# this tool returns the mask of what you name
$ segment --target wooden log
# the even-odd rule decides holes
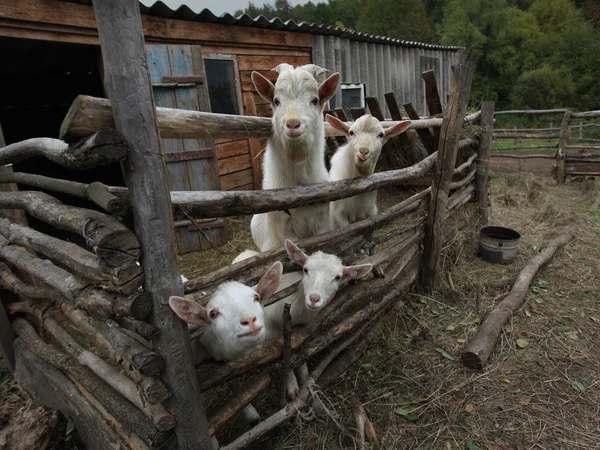
[[[392,120],[397,121],[403,120],[403,118],[395,96],[394,92],[389,92],[384,94],[385,99],[389,110],[391,114]]]
[[[175,425],[175,419],[162,405],[149,403],[141,396],[135,383],[129,378],[123,375],[120,370],[107,363],[101,358],[82,347],[78,342],[65,331],[56,320],[49,318],[44,321],[45,328],[56,340],[66,352],[74,358],[81,364],[87,367],[114,389],[141,410],[156,425],[159,430],[164,431],[172,429]]]
[[[464,163],[455,168],[453,174],[456,175],[461,173],[468,168],[472,166],[473,162],[477,157],[479,153],[475,153],[469,157]],[[471,145],[477,142],[473,139],[469,139]],[[461,149],[461,143],[464,141],[460,141],[459,145],[459,149]]]
[[[277,210],[292,209],[296,207],[342,199],[370,191],[390,186],[402,184],[422,176],[433,167],[438,153],[434,153],[411,167],[374,174],[368,177],[302,186],[292,188],[274,189],[259,191],[230,191],[176,192],[170,193],[174,203],[186,210],[188,214],[209,217],[220,217],[253,214]]]
[[[559,140],[558,149],[556,154],[557,164],[557,184],[561,185],[564,184],[566,175],[566,164],[565,160],[567,151],[566,147],[568,143],[567,140],[567,130],[569,122],[571,115],[571,110],[567,109],[563,116],[561,123],[561,130]]]
[[[35,156],[43,156],[51,161],[69,169],[78,170],[85,170],[100,167],[123,160],[127,154],[127,144],[122,135],[115,130],[96,127],[93,131],[85,134],[86,138],[73,145],[68,144],[58,139],[46,138],[35,138],[16,143],[0,148],[0,165],[13,164]]]
[[[26,345],[28,350],[32,352],[36,357],[51,365],[75,380],[109,412],[120,424],[132,430],[150,447],[161,445],[169,440],[168,432],[161,431],[138,409],[131,403],[116,392],[90,369],[76,362],[73,358],[46,344],[36,333],[31,325],[23,319],[16,319],[13,323],[13,330]]]
[[[86,443],[86,447],[90,450],[121,449],[147,450],[151,449],[130,430],[125,431],[119,425],[115,418],[102,407],[97,407],[62,373],[52,365],[37,357],[27,348],[22,339],[18,338],[15,342],[16,364],[15,379],[21,388],[28,392],[36,403],[45,405],[51,408],[60,410],[65,416],[71,418],[79,434]]]
[[[600,146],[586,145],[568,145],[564,148],[567,150],[588,150],[592,151],[596,150],[600,150]]]
[[[421,285],[426,293],[432,293],[436,277],[437,266],[443,239],[443,224],[458,148],[459,134],[468,104],[470,94],[472,78],[475,66],[475,58],[469,52],[460,50],[457,55],[452,67],[451,95],[444,116],[444,121],[440,134],[439,158],[435,166],[435,173],[432,186],[432,200],[430,204],[426,231],[422,273],[421,274]]]
[[[467,367],[482,370],[491,353],[504,325],[514,312],[520,308],[528,292],[530,283],[541,267],[550,260],[558,249],[571,241],[573,237],[570,233],[566,233],[551,241],[540,253],[530,260],[519,274],[510,292],[499,305],[490,312],[476,334],[465,347],[461,355],[461,361]]]
[[[88,338],[97,346],[103,348],[108,354],[111,360],[121,364],[126,373],[137,383],[146,399],[152,403],[160,403],[168,399],[170,395],[164,384],[161,380],[143,375],[138,371],[116,351],[108,340],[92,325],[90,316],[83,311],[64,303],[61,306],[61,311],[77,329]]]
[[[220,114],[168,108],[156,107],[156,114],[161,138],[194,139],[209,138],[213,139],[224,138],[238,139],[261,138],[268,138],[272,133],[270,118],[260,117]],[[61,126],[60,139],[69,139],[87,135],[105,127],[115,126],[111,104],[110,100],[80,95],[74,101]],[[442,118],[429,118],[411,121],[410,129],[420,129],[432,127],[440,127],[442,123]],[[326,137],[337,136],[344,134],[325,123],[325,131]],[[351,114],[355,120],[366,112],[364,108],[351,108]],[[479,111],[465,117],[465,122],[475,122],[479,117]],[[386,129],[398,123],[395,121],[386,121],[382,124]]]
[[[506,133],[504,134],[494,134],[494,139],[500,139],[504,138],[509,139],[527,139],[531,138],[538,139],[554,139],[559,138],[559,133],[544,133],[546,134],[540,133]]]
[[[586,118],[584,119],[596,118],[600,117],[600,110],[596,110],[594,111],[578,112],[572,113],[571,117],[581,119]]]
[[[139,320],[128,317],[119,317],[114,320],[122,327],[122,328],[138,334],[147,340],[151,340],[157,336],[161,332],[158,328],[144,321]]]
[[[164,368],[164,361],[158,354],[143,345],[137,340],[132,338],[121,330],[117,323],[110,319],[102,321],[90,317],[90,323],[110,344],[118,354],[122,356],[126,363],[138,370],[144,375],[149,376],[158,376]]]
[[[77,245],[43,234],[28,227],[12,223],[7,219],[0,219],[0,234],[6,238],[9,243],[29,247],[72,271],[79,276],[89,281],[114,284],[117,289],[126,294],[131,294],[137,291],[143,281],[143,269],[135,263],[124,266],[108,268],[107,272],[103,272],[96,256]]]
[[[434,71],[430,70],[422,73],[422,77],[425,83],[425,89],[426,101],[430,116],[438,115],[443,113],[442,107]],[[439,128],[434,128],[433,130],[435,139],[434,140],[434,148],[437,149],[439,140]]]
[[[430,189],[426,189],[416,194],[381,213],[377,216],[363,221],[357,222],[347,227],[317,236],[300,240],[296,244],[305,250],[310,251],[325,243],[341,239],[358,233],[367,234],[371,232],[376,228],[382,227],[392,222],[400,216],[409,212],[406,208],[414,208],[420,201],[429,196]],[[273,263],[275,257],[284,258],[287,254],[283,248],[278,250],[261,254],[222,268],[200,277],[188,281],[185,285],[185,292],[191,292],[220,281],[238,276],[245,271],[260,266]]]
[[[500,153],[493,151],[495,152],[491,152],[491,157],[496,158],[500,158],[523,159],[537,159],[535,158],[544,159],[556,159],[556,154],[542,154],[538,153],[532,154],[522,154],[514,153],[516,154],[508,153]]]
[[[114,218],[93,210],[65,205],[56,199],[44,193],[32,191],[22,191],[18,192],[0,192],[0,208],[15,208],[27,210],[32,216],[49,224],[59,229],[66,230],[85,237],[87,244],[107,266],[114,267],[135,263],[140,255],[140,245],[135,235],[120,222]]]
[[[549,109],[547,110],[513,110],[499,111],[495,111],[494,115],[516,114],[527,115],[550,114],[560,114],[566,112],[566,109]]]
[[[475,186],[473,184],[469,184],[449,197],[447,204],[447,211],[452,210],[469,201],[473,196],[475,190]]]
[[[420,128],[422,129],[417,129],[417,133],[429,155],[433,154],[436,150],[435,141],[435,136],[426,128]],[[403,106],[409,118],[412,121],[421,120],[417,112],[412,103],[408,103]]]
[[[291,347],[292,319],[290,311],[291,303],[285,303],[284,307],[282,320],[283,322],[283,329],[282,360],[279,382],[279,395],[278,395],[280,406],[284,407],[286,403],[286,395],[287,379],[290,372]]]
[[[135,300],[125,298],[101,289],[97,289],[58,267],[48,260],[43,260],[32,255],[23,248],[15,245],[10,245],[4,237],[0,236],[0,256],[14,266],[43,282],[59,293],[70,302],[85,309],[93,315],[101,317],[110,317],[116,314],[128,314],[140,319],[139,312],[132,306],[136,304]]]
[[[154,305],[152,323],[162,331],[153,344],[165,363],[162,378],[172,396],[167,406],[176,417],[178,422],[175,428],[179,449],[212,450],[208,429],[203,397],[200,392],[194,368],[187,324],[180,320],[167,305],[170,296],[182,296],[183,289],[175,251],[175,242],[169,193],[166,183],[166,169],[158,131],[158,125],[147,61],[138,0],[94,1],[94,9],[101,46],[105,77],[104,84],[113,109],[116,127],[126,138],[130,146],[125,173],[126,183],[129,189],[136,234],[142,245],[142,265],[145,271],[153,275],[145,278],[145,290],[151,294]],[[205,117],[195,127],[206,129]],[[204,113],[189,111],[194,114]]]
[[[476,193],[476,197],[479,208],[479,213],[484,224],[487,224],[489,217],[489,200],[488,193],[489,162],[491,151],[491,145],[492,139],[495,103],[491,101],[484,101],[481,105],[481,122],[482,134],[478,150],[476,155],[478,155],[477,164]]]
[[[25,283],[14,274],[6,264],[0,262],[0,279],[1,283],[4,288],[13,292],[18,295],[38,299],[48,299],[60,303],[65,301],[65,297],[52,288],[44,287],[31,286]]]
[[[384,121],[385,119],[384,115],[379,103],[378,99],[375,97],[367,97],[366,96],[365,101],[369,109],[370,114],[374,117],[378,119],[380,121]]]
[[[552,131],[558,131],[561,129],[558,127],[551,127],[547,128],[523,128],[503,129],[497,128],[499,129],[494,129],[494,137],[502,137],[503,132],[504,133],[515,132],[529,132]]]
[[[40,175],[17,172],[0,174],[0,183],[17,183],[51,191],[64,193],[79,198],[93,202],[111,214],[122,216],[126,214],[128,207],[127,201],[112,194],[106,185],[96,182],[89,184],[80,183],[72,181],[47,177]]]

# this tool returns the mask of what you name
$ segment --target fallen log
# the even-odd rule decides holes
[[[46,190],[63,193],[92,202],[111,214],[122,216],[126,214],[129,207],[127,201],[123,198],[118,197],[111,193],[108,186],[101,183],[95,182],[87,184],[66,180],[58,179],[47,177],[41,175],[17,172],[0,174],[0,183],[15,183],[35,187]]]
[[[119,221],[112,217],[97,211],[65,205],[56,199],[44,193],[32,191],[21,191],[17,192],[0,192],[0,208],[24,209],[34,217],[57,228],[71,232],[84,237],[87,244],[107,266],[114,267],[135,263],[140,255],[140,245],[135,235]]]
[[[6,238],[11,244],[17,244],[28,247],[71,270],[84,279],[104,284],[108,282],[112,284],[121,292],[129,294],[136,292],[143,282],[143,267],[133,263],[118,267],[107,267],[107,272],[103,271],[96,256],[92,253],[75,244],[52,237],[25,226],[12,223],[7,219],[0,218],[0,234]]]
[[[79,384],[123,426],[132,430],[147,444],[151,446],[159,445],[169,441],[170,433],[158,430],[156,426],[136,407],[110,387],[91,370],[75,361],[72,357],[46,344],[37,334],[31,325],[23,319],[18,319],[13,322],[13,329],[18,336],[26,345],[29,351],[45,362],[57,368],[74,382]]]
[[[156,117],[161,138],[195,139],[236,138],[240,139],[257,138],[268,138],[272,135],[271,118],[210,113],[197,111],[156,107]],[[88,135],[102,128],[114,128],[115,124],[111,102],[107,99],[98,98],[84,95],[79,95],[74,101],[61,125],[59,135],[60,139],[73,139]],[[431,118],[412,121],[410,129],[418,129],[441,126],[442,118]],[[334,129],[325,123],[326,136],[343,136],[342,132]],[[473,122],[479,118],[479,111],[463,118],[465,122]],[[385,121],[381,124],[385,127],[393,126],[399,122]]]
[[[69,354],[81,364],[87,367],[114,389],[132,403],[146,415],[157,427],[160,431],[166,431],[173,428],[176,423],[175,419],[162,405],[149,403],[141,396],[135,383],[120,372],[122,371],[107,363],[100,357],[82,347],[56,320],[49,318],[44,321],[45,328],[56,340],[61,345],[65,352]]]
[[[491,353],[504,325],[516,310],[520,308],[527,294],[530,283],[541,267],[552,258],[558,248],[567,244],[573,237],[570,233],[566,233],[551,241],[538,255],[531,259],[519,274],[510,292],[500,304],[494,309],[489,314],[479,330],[466,346],[461,354],[461,360],[466,367],[482,370]]]
[[[111,163],[123,160],[127,154],[127,142],[119,132],[113,129],[102,129],[97,128],[84,136],[88,136],[75,144],[70,145],[58,139],[46,138],[35,138],[16,143],[0,148],[0,165],[13,164],[35,156],[42,156],[66,168],[77,170],[85,170],[105,166]]]

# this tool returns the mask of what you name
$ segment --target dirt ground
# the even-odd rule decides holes
[[[492,198],[491,223],[515,228],[523,235],[516,261],[508,266],[490,265],[475,256],[477,222],[463,230],[444,251],[440,278],[433,296],[407,295],[405,307],[401,314],[389,314],[382,323],[372,345],[358,362],[322,393],[312,409],[253,448],[258,449],[356,449],[354,423],[348,403],[355,397],[363,404],[385,449],[600,449],[600,260],[600,210],[588,211],[599,193],[591,182],[577,182],[558,187],[552,179],[532,174],[496,174],[491,178]],[[485,369],[479,372],[463,368],[457,359],[465,342],[476,332],[478,325],[509,290],[517,274],[529,259],[540,251],[544,244],[567,228],[577,235],[535,278],[524,306],[506,327]],[[181,261],[183,273],[190,278],[232,260],[239,249],[250,248],[247,220],[233,218],[230,222],[231,242],[219,252],[183,255]],[[17,388],[4,367],[0,365],[0,437],[22,406],[28,407],[32,403]],[[85,448],[80,444],[74,445],[64,422],[62,429],[53,435],[54,448]],[[384,204],[397,202],[395,195],[380,195]]]

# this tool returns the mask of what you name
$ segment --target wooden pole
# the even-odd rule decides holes
[[[142,265],[146,273],[145,288],[151,295],[154,303],[153,322],[160,330],[159,337],[154,340],[154,347],[165,362],[163,378],[171,394],[169,405],[178,422],[175,428],[179,449],[191,449],[212,450],[208,429],[203,397],[199,390],[193,362],[187,324],[177,318],[168,305],[169,296],[182,296],[183,288],[176,258],[171,204],[166,179],[166,169],[158,131],[156,112],[147,62],[138,0],[93,0],[94,8],[103,57],[105,88],[112,105],[116,125],[129,144],[126,172],[126,181],[129,188],[136,233],[139,238],[142,249]]]
[[[432,182],[431,199],[427,223],[424,252],[422,261],[421,286],[425,292],[431,293],[434,286],[438,261],[443,239],[443,221],[447,206],[449,193],[455,166],[456,156],[458,150],[459,136],[468,104],[471,88],[472,78],[475,66],[475,57],[467,51],[459,50],[452,66],[451,93],[447,108],[444,114],[444,119],[440,133],[440,141],[434,176]]]
[[[422,77],[425,83],[426,101],[430,116],[434,116],[443,113],[442,107],[434,71],[430,70],[422,73]],[[438,148],[440,128],[434,128],[435,143],[434,148]]]
[[[528,292],[531,281],[542,266],[551,259],[559,247],[563,246],[570,242],[573,236],[568,233],[558,237],[549,243],[538,255],[531,259],[519,274],[510,292],[505,298],[488,316],[477,333],[466,346],[462,352],[461,359],[465,366],[475,369],[482,369],[485,363],[491,354],[503,326],[515,311],[520,308]]]
[[[481,118],[482,135],[478,151],[476,187],[476,197],[479,207],[479,211],[484,223],[487,223],[489,218],[489,199],[487,189],[488,184],[489,164],[493,131],[494,109],[495,103],[491,101],[484,101],[481,105],[481,109],[482,113]]]
[[[421,129],[417,129],[417,133],[423,144],[425,148],[430,155],[436,151],[435,141],[435,137],[428,128],[423,128]],[[420,118],[417,112],[412,103],[408,103],[403,105],[404,108],[409,118],[413,121],[420,120]]]
[[[562,119],[561,126],[561,130],[559,136],[559,140],[558,149],[556,154],[557,162],[557,183],[560,185],[564,184],[566,176],[566,155],[567,149],[566,149],[568,137],[568,126],[571,115],[571,110],[567,109]]]

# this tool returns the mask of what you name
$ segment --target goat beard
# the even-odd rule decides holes
[[[296,142],[291,142],[284,138],[283,141],[283,145],[288,159],[292,164],[297,165],[304,163],[308,159],[311,146],[311,142],[306,139],[302,139]]]
[[[372,164],[359,164],[361,165],[356,164],[355,166],[358,172],[363,176],[368,176],[372,174]]]

